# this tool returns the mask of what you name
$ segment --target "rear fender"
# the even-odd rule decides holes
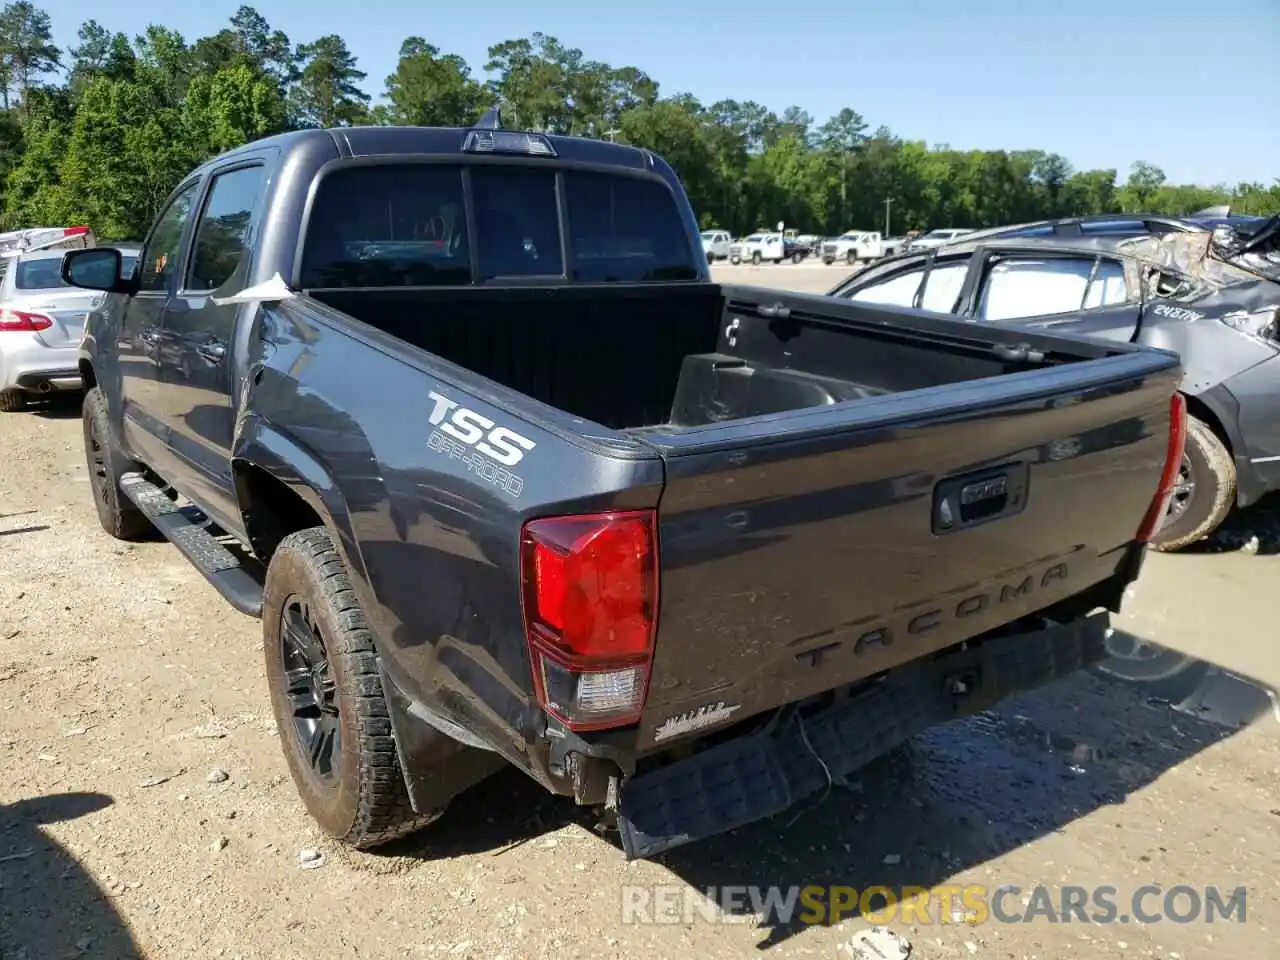
[[[239,425],[233,445],[232,458],[233,472],[244,465],[261,469],[286,486],[314,511],[330,531],[352,577],[354,588],[365,610],[371,612],[377,609],[362,556],[353,529],[350,512],[343,493],[330,472],[313,453],[256,414],[246,414]],[[246,523],[244,495],[237,489],[242,528]]]

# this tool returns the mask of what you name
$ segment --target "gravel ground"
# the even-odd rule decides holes
[[[922,885],[1115,886],[1122,905],[1129,891],[1145,883],[1248,888],[1247,922],[1122,924],[893,922],[917,958],[1265,958],[1280,940],[1280,719],[1258,687],[1196,661],[1146,687],[1085,674],[919,738],[813,806],[649,862],[627,865],[610,837],[596,834],[591,818],[512,772],[491,780],[425,832],[379,855],[346,853],[319,837],[296,799],[274,733],[263,676],[259,624],[233,612],[166,543],[119,544],[100,532],[90,501],[75,403],[0,419],[0,958],[211,958],[684,958],[861,956],[839,948],[872,924],[861,916],[813,927],[778,921],[623,923],[624,886],[670,885],[674,891],[731,885]],[[1128,637],[1179,647],[1280,686],[1273,622],[1280,547],[1274,505],[1241,516],[1217,543],[1187,556],[1153,556],[1122,623]],[[835,284],[839,267],[716,268],[722,279],[817,289]],[[1151,698],[1191,678],[1181,710]]]

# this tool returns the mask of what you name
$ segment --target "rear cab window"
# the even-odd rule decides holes
[[[701,251],[695,259],[676,200],[663,183],[619,173],[600,173],[538,165],[389,164],[346,167],[325,175],[317,189],[307,227],[301,270],[301,287],[458,286],[522,277],[582,283],[628,283],[698,279]]]

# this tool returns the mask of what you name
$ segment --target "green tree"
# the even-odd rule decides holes
[[[3,83],[3,104],[6,109],[10,106],[11,91],[16,91],[19,102],[25,105],[29,91],[46,75],[59,69],[62,51],[52,42],[52,23],[49,15],[25,0],[6,4],[0,11],[0,79]]]
[[[365,118],[370,97],[357,86],[367,75],[357,68],[355,57],[349,51],[344,40],[339,35],[327,35],[311,43],[299,46],[298,53],[302,65],[298,82],[294,90],[297,115],[300,124],[324,128],[355,125]]]
[[[442,54],[440,50],[419,37],[409,37],[401,45],[396,71],[386,78],[386,98],[389,102],[386,115],[386,123],[431,126],[463,126],[475,121],[482,106],[491,97],[484,87],[471,78],[469,66],[462,58],[451,54]]]

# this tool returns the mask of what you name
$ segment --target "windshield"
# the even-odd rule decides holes
[[[469,188],[464,188],[460,165],[389,164],[338,169],[321,180],[306,229],[301,284],[304,288],[468,285],[502,278],[534,277],[592,283],[696,280],[698,270],[675,198],[663,183],[631,176],[524,165],[475,165],[469,169]],[[569,242],[567,251],[561,231],[560,206],[563,201]],[[563,176],[563,198],[557,197],[556,172]]]

